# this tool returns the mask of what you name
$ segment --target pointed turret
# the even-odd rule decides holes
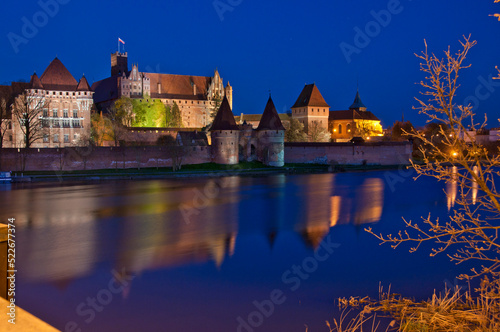
[[[36,73],[35,71],[34,73],[31,77],[30,86],[31,89],[43,89],[43,86],[39,78]]]
[[[361,100],[359,93],[359,91],[358,89],[353,103],[349,108],[350,109],[358,109],[362,111],[366,111],[366,107]]]
[[[231,130],[240,130],[236,123],[227,98],[224,97],[210,129],[210,131]]]
[[[84,75],[83,75],[78,84],[76,91],[90,91],[90,87]]]
[[[284,126],[283,126],[281,121],[277,112],[271,96],[270,95],[263,114],[258,127],[257,130],[285,130]]]
[[[219,164],[238,164],[239,160],[239,128],[235,121],[234,116],[229,105],[229,102],[225,96],[210,129],[212,142],[211,151],[212,161]]]

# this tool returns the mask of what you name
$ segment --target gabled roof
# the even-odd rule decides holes
[[[108,101],[113,100],[118,98],[118,76],[114,76],[92,83],[91,89],[94,93],[93,98],[95,103],[99,103]]]
[[[294,105],[291,107],[293,108],[309,106],[318,107],[329,107],[329,106],[324,99],[319,90],[314,83],[305,86],[302,91]]]
[[[31,76],[30,87],[33,89],[43,89],[43,87],[41,82],[36,73],[36,72]]]
[[[69,91],[75,91],[78,84],[75,79],[68,70],[57,57],[49,64],[49,65],[44,72],[40,78],[40,80],[46,90]]]
[[[374,114],[369,111],[359,111],[355,109],[351,109],[347,110],[331,111],[329,113],[329,120],[367,120],[380,121]]]
[[[184,99],[201,100],[205,100],[212,77],[183,75],[151,73],[144,73],[150,80],[150,92],[152,98]],[[159,91],[159,82],[161,85],[161,91]],[[195,92],[194,85],[196,85],[196,95]]]
[[[211,131],[220,130],[240,130],[236,123],[228,101],[225,96],[217,113],[210,129]]]
[[[272,100],[271,96],[270,96],[264,111],[257,130],[286,130],[283,126],[274,104]]]
[[[76,91],[90,91],[90,87],[84,75],[83,75],[78,84]]]
[[[362,108],[366,108],[366,107],[362,102],[359,93],[359,91],[357,91],[354,102],[353,103],[349,108],[349,109]]]

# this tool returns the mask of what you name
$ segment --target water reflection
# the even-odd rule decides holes
[[[90,185],[64,186],[19,189],[0,193],[1,218],[16,216],[19,228],[24,228],[19,239],[21,251],[18,263],[24,267],[22,278],[31,281],[51,280],[57,283],[91,274],[101,262],[111,262],[118,274],[117,278],[140,274],[144,271],[210,261],[218,268],[233,255],[239,237],[257,233],[265,237],[271,248],[280,232],[291,231],[298,233],[306,246],[316,248],[332,227],[344,224],[359,225],[378,222],[382,216],[384,200],[384,184],[382,177],[346,174],[323,174],[312,176],[231,177],[205,180],[196,179],[107,183]]]
[[[452,169],[452,173],[451,178],[446,184],[447,207],[449,212],[454,206],[457,200],[458,192],[458,176],[459,176],[457,167],[453,165]],[[478,183],[471,177],[470,191],[464,186],[464,191],[463,195],[474,205],[475,205],[477,201],[478,189]],[[477,177],[478,173],[478,167],[474,165],[473,172]],[[468,186],[465,182],[464,185]]]

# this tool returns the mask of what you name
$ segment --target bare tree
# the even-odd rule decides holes
[[[309,141],[312,142],[329,142],[330,140],[330,136],[329,132],[316,121],[311,121],[313,122],[309,125],[308,132]]]
[[[30,148],[34,142],[43,138],[45,130],[43,126],[41,117],[42,115],[43,109],[48,107],[48,103],[43,95],[36,93],[31,90],[25,90],[24,92],[16,97],[13,108],[13,117],[19,125],[23,136],[23,144],[25,148]]]
[[[11,125],[11,118],[9,115],[8,102],[6,96],[0,96],[0,150],[3,146],[3,141],[5,137],[5,135],[7,131]]]
[[[422,61],[421,69],[426,75],[426,81],[420,82],[425,100],[417,98],[419,113],[426,115],[430,121],[440,122],[444,125],[439,127],[440,145],[422,133],[413,133],[412,136],[419,139],[424,143],[420,150],[423,156],[424,164],[412,163],[419,176],[429,176],[457,186],[457,197],[454,214],[446,221],[434,220],[431,216],[423,217],[421,223],[404,220],[408,229],[396,235],[374,235],[384,242],[391,243],[394,248],[405,242],[409,242],[414,244],[410,251],[416,251],[423,242],[431,241],[435,243],[431,256],[446,252],[451,260],[457,263],[476,261],[481,264],[481,269],[472,269],[470,273],[461,275],[462,279],[483,275],[500,276],[500,242],[498,235],[500,228],[500,195],[495,184],[495,179],[499,174],[500,158],[498,154],[490,155],[485,147],[475,142],[469,135],[466,129],[469,125],[474,126],[472,105],[457,105],[454,99],[458,86],[459,71],[470,66],[463,63],[469,51],[476,43],[468,37],[461,42],[461,48],[455,55],[449,49],[444,52],[444,58],[439,58],[427,50],[427,44],[424,52],[416,56]],[[367,230],[373,234],[372,229]]]

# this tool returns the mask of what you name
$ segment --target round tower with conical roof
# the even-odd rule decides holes
[[[234,116],[229,105],[229,102],[225,96],[217,113],[210,129],[211,135],[211,157],[212,161],[218,164],[223,164],[230,165],[239,163],[239,128],[235,121]]]
[[[273,102],[271,96],[270,96],[266,106],[257,130],[258,145],[257,146],[257,158],[264,164],[270,166],[280,167],[284,166],[284,137],[285,129],[280,119]]]

